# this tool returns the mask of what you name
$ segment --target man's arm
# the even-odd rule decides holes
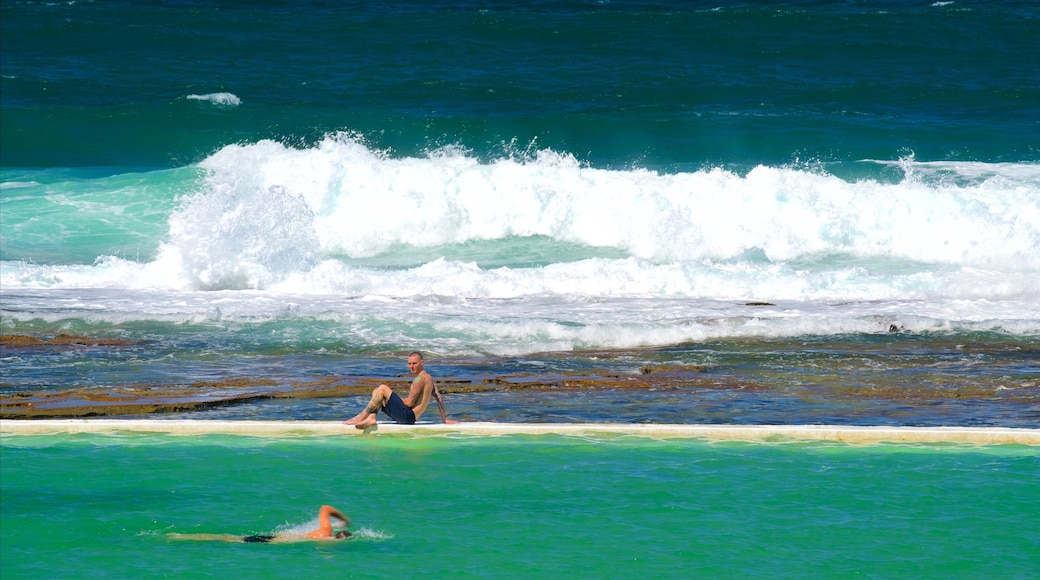
[[[316,537],[320,537],[324,538],[333,536],[333,529],[330,517],[334,517],[344,522],[349,526],[350,521],[348,517],[343,514],[337,509],[328,505],[323,505],[319,511],[319,529],[311,533]]]
[[[350,521],[348,517],[334,507],[327,505],[323,505],[319,513],[319,518],[320,520],[324,514],[324,520],[329,520],[330,517],[334,517],[349,525]]]
[[[441,395],[434,382],[432,392],[434,399],[438,406],[442,419],[445,424],[459,424],[459,421],[453,420],[449,420],[446,415],[446,410],[442,400]]]

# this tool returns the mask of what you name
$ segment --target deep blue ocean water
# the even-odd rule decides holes
[[[379,2],[11,2],[3,5],[3,167],[177,167],[201,161],[227,145],[269,139],[304,148],[340,131],[361,135],[372,149],[393,148],[394,158],[423,157],[444,146],[460,146],[482,161],[547,148],[602,168],[645,168],[674,172],[709,167],[893,161],[913,153],[920,161],[1035,162],[1037,157],[1038,75],[1037,9],[1034,2],[780,2],[774,3],[637,1],[509,2],[401,1]]]

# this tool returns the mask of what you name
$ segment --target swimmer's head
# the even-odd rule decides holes
[[[341,530],[334,535],[335,539],[344,539],[348,538],[352,535],[349,531],[345,530]]]

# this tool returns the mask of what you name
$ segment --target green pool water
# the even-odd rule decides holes
[[[4,578],[276,578],[288,577],[425,578],[1028,578],[1040,569],[1040,449],[1031,446],[899,445],[856,446],[827,443],[716,443],[692,439],[663,441],[623,436],[580,438],[551,435],[487,437],[399,436],[276,439],[221,435],[124,435],[5,436],[0,443],[0,550]],[[325,502],[351,515],[356,536],[348,541],[264,544],[172,540],[167,534],[220,533],[247,535],[307,527]]]

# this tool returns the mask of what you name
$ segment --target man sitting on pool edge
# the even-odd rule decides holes
[[[458,420],[448,420],[441,396],[431,375],[424,370],[424,358],[420,352],[411,352],[407,360],[410,372],[415,376],[411,385],[408,397],[402,398],[384,383],[374,389],[370,402],[358,415],[344,422],[344,424],[352,425],[360,431],[377,425],[377,414],[381,410],[399,424],[412,425],[425,412],[432,398],[437,403],[443,422],[447,424],[459,424]]]
[[[333,506],[323,505],[318,512],[319,525],[318,529],[302,534],[283,533],[268,535],[260,535],[240,536],[228,534],[191,534],[169,533],[168,537],[181,540],[211,540],[233,542],[256,543],[278,543],[314,540],[319,541],[345,539],[350,537],[351,533],[346,529],[350,524],[349,518]],[[334,529],[331,520],[334,517],[344,522],[344,527],[338,530]]]

